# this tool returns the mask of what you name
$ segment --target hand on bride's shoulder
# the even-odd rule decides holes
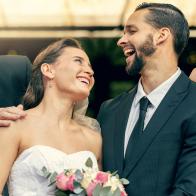
[[[24,118],[25,118],[26,114],[27,113],[23,110],[23,106],[21,105],[16,106],[18,107],[13,106],[9,107],[0,108],[0,127],[6,127],[10,126],[11,122],[16,121],[19,119]]]

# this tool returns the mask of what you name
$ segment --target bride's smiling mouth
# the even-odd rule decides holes
[[[90,78],[89,78],[82,76],[78,76],[77,79],[84,84],[89,85],[90,85]]]

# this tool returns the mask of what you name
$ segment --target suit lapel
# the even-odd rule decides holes
[[[123,172],[123,176],[125,177],[129,175],[133,170],[148,148],[153,141],[153,140],[167,121],[174,111],[175,109],[178,105],[183,99],[187,93],[187,89],[189,82],[188,78],[183,74],[180,75],[180,76],[174,84],[170,89],[162,101],[152,117],[145,129],[144,132],[137,143],[134,152],[130,155],[128,155],[127,159],[127,163]]]
[[[124,159],[124,144],[125,132],[128,119],[131,107],[136,91],[137,88],[134,88],[134,89],[127,93],[126,97],[122,97],[122,98],[119,105],[118,110],[116,113],[115,118],[114,138],[114,154],[115,152],[114,158],[115,156],[115,161],[118,171],[119,175],[122,172]]]

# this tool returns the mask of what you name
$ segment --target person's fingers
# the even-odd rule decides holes
[[[25,113],[21,107],[22,106],[17,107],[14,106],[5,108],[4,109],[11,113],[20,114],[21,114]]]
[[[17,107],[13,106],[12,107],[0,108],[0,114],[1,116],[1,112],[6,112],[11,114],[15,114],[21,116],[21,117],[26,115],[26,114],[25,110],[24,112],[21,106]]]
[[[16,107],[19,108],[21,110],[23,110],[23,106],[24,105],[20,104]]]
[[[10,126],[11,122],[7,120],[0,120],[0,127],[6,127]]]
[[[24,109],[23,108],[20,104],[18,107],[12,106],[13,107],[0,108],[0,119],[2,124],[3,122],[1,121],[6,120],[12,120],[10,121],[21,119],[19,118],[24,118],[26,116],[26,112],[22,110]],[[7,122],[4,123],[7,124]]]
[[[19,114],[10,112],[9,110],[0,108],[0,120],[16,120],[20,118],[22,116]]]
[[[17,109],[21,110],[19,112],[19,114],[22,116],[20,117],[25,117],[27,114],[25,110],[24,112],[24,108],[22,104],[19,104],[17,107]]]

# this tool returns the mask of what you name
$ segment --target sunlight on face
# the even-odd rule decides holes
[[[126,70],[128,74],[133,75],[140,73],[144,66],[146,62],[146,57],[151,57],[154,53],[156,50],[156,48],[153,42],[154,37],[153,36],[154,31],[155,33],[155,29],[145,21],[146,14],[148,14],[148,11],[144,10],[140,11],[137,11],[132,14],[128,19],[124,29],[124,34],[119,40],[117,44],[123,49],[124,54],[126,58],[126,64],[127,62]]]
[[[55,77],[54,79],[57,87],[61,92],[65,92],[69,94],[69,95],[78,99],[84,98],[88,96],[94,84],[94,76],[93,78],[94,73],[88,57],[86,53],[82,50],[77,48],[70,47],[66,47],[68,48],[65,48],[55,64],[54,68],[55,70]]]

